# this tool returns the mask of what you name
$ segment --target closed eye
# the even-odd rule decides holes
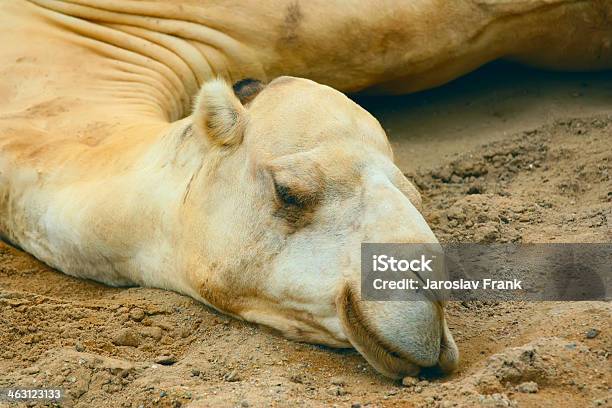
[[[295,183],[290,186],[279,182],[274,177],[274,185],[276,200],[276,205],[274,211],[274,216],[283,219],[290,228],[290,231],[295,231],[300,228],[307,226],[313,221],[319,199],[319,192],[303,188],[304,186],[299,183]]]
[[[324,196],[324,180],[323,173],[316,162],[295,155],[291,155],[286,157],[282,157],[269,164],[267,170],[273,185],[274,201],[273,213],[275,217],[283,219],[293,230],[308,225],[313,221],[317,209]]]
[[[282,205],[288,207],[292,207],[298,209],[305,209],[314,206],[318,200],[319,196],[319,191],[312,191],[307,186],[302,183],[296,182],[291,185],[279,182],[276,177],[273,177],[275,192],[276,196]]]
[[[284,205],[291,206],[301,206],[300,200],[296,195],[291,192],[290,188],[284,185],[278,184],[275,179],[274,183],[275,191],[278,198]]]

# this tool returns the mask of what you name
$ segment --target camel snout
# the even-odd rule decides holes
[[[444,374],[453,372],[458,367],[459,357],[458,350],[444,318],[442,305],[424,298],[412,301],[364,301],[359,298],[358,291],[348,284],[337,299],[338,312],[346,334],[353,347],[378,371],[389,378],[398,379],[408,376],[416,376],[424,367],[439,367]]]

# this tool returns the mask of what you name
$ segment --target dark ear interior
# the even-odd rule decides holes
[[[247,104],[254,99],[257,95],[266,86],[260,81],[255,79],[248,78],[240,80],[233,85],[233,90],[235,94],[243,105]]]

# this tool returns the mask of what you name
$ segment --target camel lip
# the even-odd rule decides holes
[[[404,352],[378,336],[375,331],[370,328],[360,309],[359,303],[355,298],[355,290],[348,285],[338,296],[336,301],[340,320],[346,336],[352,345],[366,360],[373,367],[380,373],[390,378],[399,380],[405,377],[415,377],[424,371],[435,376],[443,376],[451,374],[459,367],[459,352],[444,317],[444,306],[439,302],[433,302],[436,312],[441,314],[440,329],[440,336],[437,351],[424,360],[417,360],[411,355]]]
[[[337,306],[341,322],[346,335],[352,345],[366,360],[373,367],[380,373],[392,379],[399,380],[408,376],[417,376],[421,370],[421,366],[411,360],[410,357],[404,355],[400,351],[396,351],[379,338],[367,325],[364,319],[360,317],[360,311],[357,303],[354,299],[353,289],[351,289],[350,285],[346,285],[344,289],[337,298]]]

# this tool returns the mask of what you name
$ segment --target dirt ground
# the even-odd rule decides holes
[[[343,406],[440,407],[465,406],[505,407],[509,406],[566,407],[611,406],[612,307],[607,302],[451,303],[448,307],[448,319],[463,358],[457,373],[445,378],[430,372],[406,386],[379,376],[354,350],[336,350],[288,341],[269,330],[225,317],[186,297],[169,292],[142,288],[118,289],[66,276],[49,268],[19,250],[0,243],[0,387],[57,386],[64,388],[68,396],[61,405],[69,407]],[[484,70],[445,88],[407,97],[361,101],[382,120],[396,149],[398,163],[423,191],[425,216],[441,241],[491,242],[610,242],[612,238],[612,111],[612,75],[567,75],[534,73],[526,70],[503,81],[498,80],[514,66]]]

